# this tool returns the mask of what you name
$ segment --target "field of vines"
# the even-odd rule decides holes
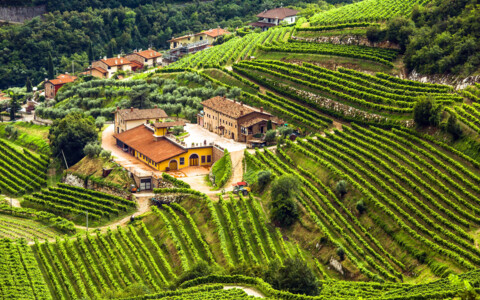
[[[379,72],[375,76],[345,68],[339,68],[335,71],[307,63],[301,66],[279,61],[255,60],[257,61],[243,61],[233,66],[235,71],[259,84],[295,101],[303,107],[308,107],[315,111],[320,112],[349,121],[353,121],[365,123],[383,123],[402,124],[408,126],[412,125],[410,119],[416,99],[420,96],[426,96],[433,97],[437,102],[449,105],[463,101],[462,97],[453,93],[451,87],[444,85],[427,84],[401,79]],[[269,98],[283,98],[268,93]]]
[[[33,253],[30,247],[24,242],[15,243],[8,239],[0,239],[0,299],[44,299],[52,299],[48,289]]]
[[[304,53],[319,54],[333,56],[341,56],[362,59],[380,63],[388,66],[393,67],[392,61],[397,57],[398,53],[396,50],[353,45],[340,45],[328,43],[316,43],[301,41],[290,40],[289,42],[277,45],[269,45],[259,46],[260,50],[268,52],[283,52]]]
[[[20,239],[24,239],[28,241],[32,241],[35,239],[39,239],[43,240],[56,237],[54,236],[58,233],[56,230],[52,230],[50,226],[42,223],[27,219],[8,215],[2,213],[0,216],[0,238],[6,238],[14,240]]]
[[[1,193],[10,195],[17,196],[40,189],[46,185],[46,170],[48,166],[48,158],[34,154],[25,148],[14,146],[4,139],[0,139],[0,175],[2,179],[0,182],[0,189]]]
[[[412,10],[415,5],[423,5],[429,2],[431,0],[365,0],[359,2],[347,5],[314,15],[310,20],[311,26],[316,26],[332,24],[358,22],[378,22],[387,20],[397,16],[403,16],[407,17],[411,14]]]
[[[257,151],[256,155],[246,154],[248,160],[262,169],[270,168],[276,175],[293,174],[302,183],[301,192],[297,199],[311,218],[334,245],[345,249],[346,255],[362,274],[372,280],[402,281],[403,275],[418,272],[414,269],[418,264],[427,266],[435,276],[444,277],[451,273],[474,270],[480,265],[480,250],[476,247],[470,231],[478,229],[480,222],[480,188],[479,163],[448,145],[438,142],[430,142],[407,129],[384,130],[377,127],[364,128],[353,124],[333,133],[325,132],[326,136],[318,135],[294,143],[287,141],[287,148],[277,150],[276,155],[267,149],[263,152]],[[358,202],[344,203],[332,189],[332,183],[318,178],[318,169],[326,170],[337,180],[345,180],[356,199],[361,199],[364,210],[358,209]],[[303,165],[299,161],[315,162]]]
[[[480,103],[472,102],[471,105],[464,103],[460,105],[453,108],[446,108],[446,111],[450,114],[455,116],[456,118],[467,126],[471,128],[475,133],[480,134]]]
[[[219,67],[234,63],[240,60],[247,59],[254,54],[259,45],[268,44],[276,44],[284,42],[291,34],[292,28],[284,27],[270,30],[260,33],[252,33],[248,34],[243,37],[239,37],[232,39],[221,45],[212,47],[203,51],[201,51],[183,58],[176,62],[165,67],[165,70],[185,69],[186,68],[198,68]]]
[[[61,239],[57,238],[56,242],[35,243],[33,248],[43,272],[48,275],[48,281],[53,299],[76,299],[89,297],[97,299],[109,290],[123,290],[135,283],[141,284],[152,292],[161,292],[184,272],[189,270],[198,262],[205,261],[213,266],[230,267],[242,264],[251,265],[266,265],[270,261],[276,259],[282,261],[297,250],[284,242],[279,233],[268,225],[264,213],[253,198],[231,198],[215,203],[207,197],[202,199],[199,209],[210,216],[201,216],[203,223],[180,204],[163,205],[159,208],[153,207],[153,213],[146,222],[141,221],[103,233],[78,235],[74,238]],[[160,189],[157,193],[195,193],[195,191],[186,189]],[[203,197],[200,193],[195,195]]]
[[[135,201],[130,200],[104,193],[60,183],[57,187],[51,187],[24,197],[22,204],[53,213],[66,218],[71,219],[77,222],[84,222],[87,213],[92,225],[124,215],[136,207]]]

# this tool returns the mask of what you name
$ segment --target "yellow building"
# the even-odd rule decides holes
[[[211,45],[215,41],[221,36],[230,33],[222,28],[215,28],[217,29],[212,29],[195,34],[192,34],[172,39],[168,41],[170,44],[170,49],[175,49],[179,47],[184,47],[191,44],[198,43],[204,43],[207,45]]]
[[[214,163],[213,154],[213,145],[194,145],[190,147],[176,141],[175,137],[170,135],[168,130],[173,127],[185,125],[183,122],[157,122],[152,125],[148,124],[144,124],[124,132],[113,135],[117,141],[117,145],[127,152],[134,156],[156,170],[162,171],[178,170],[186,167],[195,166],[209,166]]]

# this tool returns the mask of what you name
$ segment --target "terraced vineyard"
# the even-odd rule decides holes
[[[283,52],[306,53],[349,57],[373,61],[393,67],[392,61],[397,57],[398,51],[390,49],[377,48],[364,46],[348,45],[340,45],[328,43],[315,43],[291,40],[290,42],[277,45],[271,45],[259,46],[260,50],[268,52]]]
[[[359,2],[347,5],[341,7],[317,14],[310,19],[311,26],[313,26],[343,23],[360,22],[378,22],[387,20],[397,16],[402,16],[409,17],[415,5],[423,5],[429,2],[431,0],[365,0]]]
[[[44,280],[30,247],[23,243],[15,243],[8,239],[0,239],[0,299],[52,299],[47,286]]]
[[[23,205],[32,206],[32,207],[51,212],[78,222],[84,221],[87,212],[90,219],[94,222],[101,222],[130,212],[137,205],[134,201],[104,193],[98,192],[91,190],[59,183],[58,187],[51,187],[24,197]]]
[[[278,61],[257,61],[243,61],[233,66],[235,71],[259,84],[314,110],[350,121],[356,121],[364,123],[371,123],[378,122],[384,124],[402,124],[408,126],[413,124],[408,120],[411,116],[416,99],[420,96],[425,95],[431,96],[437,101],[447,105],[463,101],[462,97],[453,93],[450,86],[427,84],[399,79],[379,72],[374,76],[348,69],[340,68],[336,71],[331,70],[307,63],[301,66]]]
[[[441,276],[454,272],[473,270],[480,265],[480,251],[475,245],[470,232],[479,226],[479,203],[480,195],[478,171],[480,164],[462,153],[444,144],[427,142],[406,129],[389,131],[374,127],[367,129],[355,125],[351,128],[344,126],[344,131],[326,132],[326,137],[318,135],[294,143],[287,141],[288,149],[278,149],[278,156],[267,150],[263,153],[257,151],[256,157],[246,154],[251,161],[262,169],[270,168],[278,175],[293,173],[302,183],[302,195],[296,198],[332,243],[345,249],[347,256],[363,275],[371,279],[394,281],[401,280],[405,272],[415,272],[413,260],[428,266],[433,274]],[[336,180],[344,179],[348,182],[353,193],[365,203],[367,214],[360,217],[349,210],[356,203],[342,203],[329,187],[329,183],[318,179],[318,168],[330,172]],[[375,231],[367,230],[364,224],[373,224]],[[315,164],[302,164],[298,162],[310,160]],[[388,249],[381,246],[389,244]]]
[[[271,43],[279,43],[284,42],[291,33],[292,28],[283,27],[285,28],[272,29],[261,33],[252,33],[240,38],[235,38],[221,45],[213,47],[203,51],[198,52],[193,55],[188,56],[176,62],[165,67],[165,70],[170,70],[190,68],[205,68],[217,66],[222,66],[236,62],[240,60],[246,59],[253,55],[259,45]]]
[[[18,196],[33,191],[38,190],[42,187],[46,186],[46,170],[48,166],[48,159],[43,156],[39,156],[34,154],[25,148],[17,146],[13,146],[4,139],[0,139],[0,175],[2,179],[0,182],[0,189],[1,193]]]
[[[58,232],[49,228],[50,226],[34,221],[22,218],[15,217],[3,214],[0,214],[0,238],[18,239],[22,238],[32,242],[35,238],[43,240],[47,239],[54,238]]]
[[[460,121],[469,127],[478,134],[480,134],[480,104],[474,102],[470,105],[464,103],[460,106],[455,106],[455,108],[446,108],[446,111],[453,115]]]

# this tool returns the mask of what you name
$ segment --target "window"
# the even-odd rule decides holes
[[[140,186],[140,190],[151,190],[151,178],[147,178],[149,179],[141,179]]]
[[[211,163],[211,155],[208,155],[207,158],[207,162],[210,163]]]
[[[145,59],[145,62],[148,62],[148,59]]]
[[[186,158],[182,157],[180,159],[180,165],[184,165],[185,163],[185,159]]]
[[[206,160],[206,157],[205,156],[201,156],[201,160],[202,164],[204,164]]]

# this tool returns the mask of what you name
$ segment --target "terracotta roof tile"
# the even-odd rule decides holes
[[[254,23],[249,23],[250,26],[259,27],[272,27],[276,26],[276,25],[272,23],[260,22],[252,22]]]
[[[59,74],[56,79],[54,79],[47,81],[54,85],[62,85],[66,83],[74,82],[77,78],[76,76],[72,76],[67,74]]]
[[[146,50],[134,53],[132,54],[136,54],[145,58],[148,59],[160,57],[162,56],[162,54],[154,50],[153,50],[149,49],[151,50]]]
[[[264,121],[267,122],[268,122],[268,119],[259,117],[255,118],[253,118],[253,119],[245,121],[239,124],[244,127],[249,127],[253,125],[257,124]]]
[[[160,137],[156,142],[153,136],[153,132],[144,125],[141,125],[132,129],[119,134],[115,134],[114,137],[130,147],[157,163],[164,161],[173,157],[187,152],[188,151],[165,138]]]
[[[217,96],[202,102],[201,103],[203,106],[226,115],[233,118],[237,119],[253,112],[260,112],[260,110],[256,108],[250,106],[244,105],[240,102],[237,102],[233,100],[228,99],[224,97]],[[263,114],[269,116],[270,114],[264,111]]]
[[[129,64],[133,67],[132,68],[136,67],[137,68],[143,68],[144,65],[136,61],[131,61],[131,64]]]
[[[111,67],[114,66],[127,65],[132,63],[128,60],[124,58],[108,58],[106,59],[101,59],[100,61],[105,63],[106,64]]]
[[[121,109],[117,111],[122,118],[126,121],[136,120],[149,119],[154,119],[167,118],[168,116],[165,112],[165,111],[159,108],[149,109],[142,109],[132,108],[134,109],[129,108],[131,109]]]
[[[277,8],[265,11],[257,15],[257,17],[262,18],[270,18],[283,20],[287,17],[293,16],[297,15],[299,11],[288,8],[280,7],[282,8]]]
[[[152,125],[156,128],[166,128],[178,126],[185,126],[185,122],[183,121],[176,121],[172,122],[157,122]]]
[[[205,31],[201,32],[195,35],[205,34],[209,36],[214,38],[220,36],[231,33],[221,28],[214,28],[216,29],[212,29]]]

